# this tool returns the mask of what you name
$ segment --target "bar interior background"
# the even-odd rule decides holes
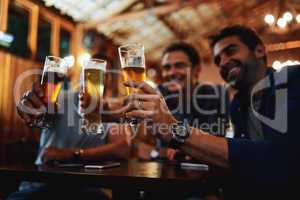
[[[250,0],[246,1],[238,0],[133,0],[93,0],[0,0],[0,7],[0,158],[0,162],[11,162],[15,160],[32,163],[35,157],[39,137],[38,130],[33,131],[25,126],[17,114],[13,94],[13,90],[17,77],[22,73],[30,69],[42,69],[44,59],[46,55],[52,55],[65,57],[73,54],[75,65],[73,75],[78,77],[80,60],[99,52],[107,54],[114,62],[111,68],[120,69],[116,47],[126,42],[139,42],[145,44],[148,82],[159,83],[159,61],[163,48],[172,42],[181,40],[193,44],[199,51],[203,60],[203,69],[199,79],[203,82],[224,83],[218,74],[218,70],[211,60],[208,37],[217,30],[227,25],[239,23],[253,27],[266,41],[269,59],[269,66],[273,65],[278,68],[285,62],[294,63],[299,60],[300,48],[300,0]],[[108,95],[115,96],[122,94],[122,77],[115,75],[110,75],[107,81],[112,84],[108,89]],[[21,93],[28,89],[35,78],[31,77],[25,80],[21,88]]]

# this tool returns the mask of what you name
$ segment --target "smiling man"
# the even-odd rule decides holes
[[[236,35],[230,35],[222,40],[222,42],[213,42],[214,60],[215,64],[220,67],[220,74],[225,81],[230,84],[233,88],[237,89],[250,90],[252,86],[256,83],[265,75],[267,68],[265,48],[261,40],[257,37],[248,38],[247,32],[243,33],[241,32],[240,36]],[[252,50],[249,53],[249,49]],[[235,52],[239,52],[238,54]]]
[[[228,125],[228,117],[227,113],[228,97],[223,87],[219,85],[212,85],[201,83],[198,78],[201,73],[201,59],[196,49],[190,44],[182,42],[173,43],[166,47],[163,53],[161,64],[162,84],[158,86],[159,91],[161,92],[169,108],[177,120],[186,120],[191,126],[196,127],[215,135],[224,136]]]
[[[299,179],[300,158],[298,118],[300,111],[300,94],[299,90],[300,80],[300,66],[290,66],[283,69],[279,72],[267,67],[265,47],[263,43],[254,30],[244,26],[236,25],[222,29],[212,40],[213,56],[216,64],[220,69],[220,73],[226,82],[238,90],[231,104],[231,117],[234,128],[235,138],[231,139],[218,137],[208,134],[201,130],[188,126],[172,116],[165,102],[157,92],[145,83],[141,84],[135,83],[126,84],[141,88],[145,94],[133,94],[129,103],[135,104],[138,99],[140,106],[128,112],[127,116],[147,119],[151,118],[155,125],[157,137],[161,138],[170,145],[183,151],[195,159],[206,163],[230,170],[230,175],[224,189],[225,194],[228,199],[285,199],[288,194],[288,178]],[[160,129],[161,125],[169,125],[169,129]]]

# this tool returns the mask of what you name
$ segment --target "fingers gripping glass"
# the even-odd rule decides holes
[[[144,46],[141,44],[128,44],[121,46],[118,48],[121,65],[123,73],[124,80],[127,81],[131,81],[142,82],[146,80],[145,65]],[[140,89],[127,87],[126,89],[127,91],[127,95],[129,95],[133,93],[138,93]],[[129,120],[130,125],[136,125],[138,121],[134,118],[130,119]]]
[[[39,117],[34,119],[30,126],[33,127],[45,128],[49,128],[53,126],[57,101],[58,100],[58,96],[63,84],[64,78],[66,75],[68,67],[68,63],[63,59],[59,57],[53,56],[47,56],[45,60],[43,71],[41,78],[41,85],[43,90],[43,94],[44,94],[42,98],[43,103],[48,106],[47,107],[46,112],[45,112]]]
[[[87,109],[86,107],[83,114],[82,112],[82,123],[81,128],[83,132],[88,133],[92,133],[101,134],[103,131],[101,117],[100,102],[104,92],[104,76],[106,69],[106,61],[99,59],[91,59],[82,63],[82,71],[81,75],[82,85],[84,91],[84,95],[87,95],[87,98],[84,99],[90,99]]]

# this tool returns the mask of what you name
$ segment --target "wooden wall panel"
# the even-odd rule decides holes
[[[24,81],[20,82],[20,90],[14,95],[14,88],[16,85],[16,80],[21,76],[33,69],[39,69],[41,68],[40,64],[14,56],[10,54],[0,50],[0,115],[0,121],[1,119],[0,128],[0,139],[5,141],[10,140],[16,140],[22,138],[38,139],[37,131],[29,128],[25,125],[18,115],[16,109],[16,105],[19,99],[26,90],[30,89],[33,82],[36,79],[37,75],[33,75],[24,79]]]

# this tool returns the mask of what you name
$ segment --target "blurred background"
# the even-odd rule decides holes
[[[160,82],[160,59],[163,49],[169,44],[175,41],[185,41],[194,45],[198,50],[203,60],[202,65],[203,69],[198,78],[201,82],[222,83],[218,70],[212,61],[208,40],[210,35],[225,26],[235,24],[243,24],[252,27],[260,34],[267,45],[268,57],[268,63],[278,69],[284,64],[296,64],[300,59],[300,0],[294,0],[146,0],[0,0],[0,161],[17,159],[32,163],[35,157],[36,146],[39,138],[38,130],[33,131],[24,125],[16,112],[15,103],[20,97],[14,96],[13,91],[17,79],[22,73],[32,69],[42,69],[45,56],[50,55],[68,57],[69,61],[75,64],[71,74],[74,85],[79,82],[80,61],[98,53],[106,54],[112,61],[111,69],[120,69],[117,47],[125,43],[135,42],[144,44],[146,56],[148,81],[156,84]],[[122,77],[111,74],[108,78],[107,93],[112,96],[119,96],[124,88],[122,84]],[[19,95],[29,88],[36,77],[31,76],[22,82]],[[19,152],[28,152],[20,155]]]

